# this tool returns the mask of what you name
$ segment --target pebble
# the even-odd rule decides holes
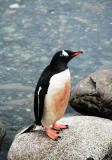
[[[32,97],[32,94],[28,94],[27,96],[28,98]]]
[[[24,119],[21,117],[17,117],[17,120],[22,121]]]
[[[99,30],[96,28],[91,29],[95,32],[97,32]]]
[[[108,41],[105,41],[106,46],[107,45],[110,45],[111,42],[107,40]]]
[[[26,110],[27,112],[31,112],[31,109],[27,108]]]
[[[23,60],[27,60],[32,57],[31,56],[30,54],[29,54],[24,54],[21,56],[25,59]]]
[[[9,5],[9,8],[14,9],[20,8],[20,5],[17,3]]]
[[[6,99],[11,100],[12,100],[12,97],[10,96]]]

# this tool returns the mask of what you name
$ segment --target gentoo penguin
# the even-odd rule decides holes
[[[63,50],[58,52],[53,56],[53,57],[49,65],[45,68],[40,77],[35,90],[34,97],[34,106],[35,124],[37,125],[41,125],[45,128],[46,132],[46,133],[51,139],[56,140],[59,138],[59,135],[57,131],[68,128],[68,126],[63,124],[57,124],[57,122],[63,115],[67,107],[69,99],[70,93],[70,74],[69,69],[67,65],[70,60],[74,57],[83,53],[82,51],[74,52],[73,52],[69,50]],[[34,126],[32,125],[23,133],[28,132],[34,127]],[[50,127],[52,124],[52,130]]]

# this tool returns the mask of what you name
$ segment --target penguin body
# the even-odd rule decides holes
[[[53,93],[55,92],[54,89],[54,87],[56,91],[60,85],[61,86],[63,75],[63,71],[65,74],[63,67],[62,68],[58,68],[54,70],[51,66],[47,66],[40,77],[39,82],[38,80],[37,86],[35,90],[34,99],[34,111],[36,122],[37,125],[41,125],[42,123],[41,124],[42,117],[44,120],[43,115],[44,114],[45,116],[45,111],[48,111],[45,109],[50,108],[47,105],[47,103],[51,104],[53,101]],[[60,78],[61,80],[61,81],[59,80]],[[59,76],[62,75],[61,77]]]
[[[60,137],[56,131],[50,129],[50,125],[54,126],[53,127],[53,129],[60,131],[60,130],[68,128],[68,126],[66,125],[60,124],[56,124],[57,120],[59,120],[63,115],[67,107],[69,99],[70,93],[70,73],[67,65],[70,60],[74,57],[83,53],[84,52],[78,51],[80,52],[73,52],[68,50],[64,50],[56,53],[53,57],[49,65],[45,68],[40,77],[35,90],[34,99],[34,106],[35,124],[37,125],[41,125],[46,128],[46,133],[51,139],[55,140]],[[22,133],[24,133],[28,132],[33,129],[33,125],[31,126]]]
[[[68,104],[68,102],[70,94],[70,74],[69,69],[67,69],[59,73],[55,74],[51,77],[47,93],[45,97],[44,106],[42,121],[42,125],[45,127],[47,127],[55,122],[61,118],[65,111]]]

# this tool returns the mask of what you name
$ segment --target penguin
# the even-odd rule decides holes
[[[60,138],[59,133],[60,130],[67,129],[68,127],[68,125],[62,124],[57,124],[57,122],[63,115],[68,105],[68,103],[70,95],[70,89],[71,85],[70,80],[70,72],[68,66],[68,62],[74,57],[83,53],[82,51],[75,52],[68,50],[61,50],[63,51],[58,51],[53,57],[49,65],[45,68],[40,77],[37,84],[34,95],[34,110],[35,120],[35,124],[30,126],[29,128],[24,131],[24,133],[28,132],[34,129],[34,126],[38,125],[42,125],[45,128],[47,136],[53,140],[58,140],[56,139]],[[49,127],[52,125],[52,128]]]

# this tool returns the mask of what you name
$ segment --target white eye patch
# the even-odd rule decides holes
[[[63,56],[69,56],[68,53],[63,50],[62,53]]]

